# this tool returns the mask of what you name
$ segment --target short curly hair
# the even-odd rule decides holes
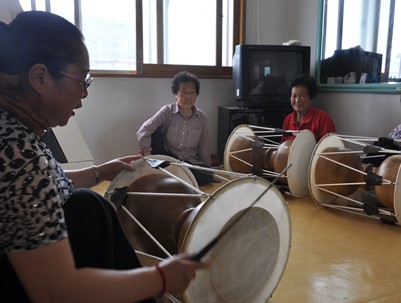
[[[187,82],[192,82],[195,84],[196,94],[199,95],[200,87],[200,82],[198,78],[198,77],[193,74],[186,71],[181,71],[175,75],[171,83],[172,83],[171,89],[173,94],[176,96],[180,88],[180,83]]]
[[[314,99],[317,96],[318,92],[318,88],[316,80],[311,76],[307,74],[303,74],[297,76],[289,82],[289,92],[291,96],[291,91],[293,87],[298,86],[303,86],[307,88],[308,94],[310,98],[310,99]]]

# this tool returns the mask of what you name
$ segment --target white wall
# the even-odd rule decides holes
[[[287,0],[248,0],[246,8],[246,44],[270,44],[275,45],[290,40],[290,23],[286,21],[288,12],[290,7],[291,1]]]
[[[139,152],[136,137],[136,132],[142,123],[159,109],[162,105],[175,101],[171,89],[171,79],[127,78],[96,78],[91,85],[88,98],[83,101],[83,108],[78,111],[76,116],[84,137],[94,158],[97,163],[120,156]],[[218,105],[233,105],[235,98],[231,80],[201,79],[200,94],[197,99],[197,106],[207,113],[209,125],[210,141],[212,152],[217,153],[217,127]]]

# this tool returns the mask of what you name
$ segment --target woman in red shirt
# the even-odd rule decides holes
[[[323,110],[312,107],[312,100],[316,97],[318,89],[316,81],[314,78],[308,75],[300,75],[292,80],[289,85],[291,92],[290,102],[294,111],[286,116],[283,122],[283,130],[294,131],[294,136],[283,136],[282,141],[284,141],[295,138],[296,133],[301,130],[308,129],[313,133],[317,143],[326,133],[335,132],[335,126],[330,116],[325,112]]]

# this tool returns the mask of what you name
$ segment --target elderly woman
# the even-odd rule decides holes
[[[283,124],[283,130],[295,131],[295,132],[306,129],[311,131],[314,135],[317,143],[324,135],[331,132],[335,132],[335,126],[330,116],[325,112],[319,109],[312,107],[312,100],[316,97],[318,89],[316,81],[314,78],[308,75],[300,75],[295,78],[289,83],[290,93],[290,99],[291,105],[294,111],[285,117]],[[292,139],[296,136],[283,136],[282,141]]]
[[[90,187],[103,180],[112,180],[124,169],[133,170],[128,163],[139,157],[133,156],[118,159],[96,166],[74,171],[64,171],[39,136],[51,127],[65,125],[76,110],[82,107],[82,101],[88,94],[88,88],[92,80],[89,74],[89,57],[81,33],[75,26],[59,16],[44,12],[34,11],[19,14],[9,25],[0,24],[0,216],[0,297],[3,302],[142,302],[154,302],[153,298],[165,292],[183,292],[194,276],[196,268],[205,267],[202,263],[193,262],[184,256],[176,256],[160,262],[157,266],[142,268],[120,225],[114,209],[103,197],[84,187]]]
[[[200,166],[210,167],[211,163],[211,158],[209,150],[207,117],[204,112],[199,109],[195,106],[196,99],[199,94],[200,87],[200,83],[197,77],[189,72],[183,71],[174,76],[171,89],[176,101],[164,106],[141,126],[137,133],[137,139],[139,143],[140,153],[145,156],[153,154],[161,154],[168,155],[188,163]],[[191,169],[199,185],[207,184],[213,181],[213,174],[195,169]]]

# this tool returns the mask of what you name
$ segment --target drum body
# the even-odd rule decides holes
[[[374,189],[379,200],[385,207],[395,210],[396,214],[401,214],[401,205],[400,188],[399,184],[400,180],[401,156],[399,155],[394,155],[385,159],[376,171],[377,174],[383,176],[383,178],[392,181],[392,184],[386,187],[382,186],[375,186]]]
[[[181,166],[171,165],[165,168],[168,172],[181,179],[185,184],[184,184],[169,176],[161,170],[154,168],[147,164],[146,160],[143,158],[131,163],[135,171],[123,171],[113,180],[106,191],[105,196],[107,200],[111,201],[111,195],[114,189],[127,187],[128,192],[135,192],[150,193],[147,195],[127,195],[124,205],[144,226],[151,234],[159,234],[158,240],[170,254],[176,254],[183,236],[180,233],[180,227],[185,221],[190,209],[194,208],[201,202],[199,198],[190,198],[163,196],[155,196],[149,195],[156,193],[170,193],[193,194],[194,190],[184,185],[186,184],[198,188],[196,180],[189,169]],[[118,209],[117,212],[130,242],[136,249],[160,258],[167,256],[122,209]],[[162,155],[152,155],[152,159],[179,163],[179,161],[171,157]],[[152,209],[157,209],[157,212],[153,212]]]
[[[201,198],[165,196],[167,195],[154,196],[144,195],[137,196],[133,195],[129,195],[124,205],[152,235],[158,235],[157,239],[164,248],[172,255],[177,254],[181,249],[183,238],[185,234],[181,232],[188,216],[201,202]],[[128,186],[128,192],[159,193],[193,194],[197,193],[172,177],[159,174],[151,174],[136,180]],[[124,213],[119,212],[119,215],[123,222],[123,225],[134,243],[136,249],[161,258],[165,258],[166,254],[154,243],[138,225],[133,222],[123,219]]]
[[[256,135],[252,128],[247,125],[240,125],[232,131],[226,144],[224,155],[224,166],[225,170],[247,174],[252,173],[260,175],[260,171],[263,177],[276,177],[290,162],[292,165],[284,176],[279,179],[282,183],[287,184],[290,192],[295,197],[302,197],[308,192],[308,168],[311,155],[316,144],[314,136],[309,130],[303,130],[298,133],[294,140],[288,140],[280,144],[270,140],[265,145],[267,135],[262,137]]]
[[[311,196],[315,202],[324,206],[333,205],[337,205],[342,209],[354,212],[353,208],[344,208],[341,204],[356,205],[356,213],[366,213],[367,206],[369,210],[367,215],[378,215],[385,214],[386,217],[389,211],[389,216],[395,218],[399,223],[400,206],[401,202],[400,191],[398,183],[401,163],[401,155],[394,155],[387,158],[381,163],[379,167],[374,167],[370,164],[363,164],[362,158],[365,154],[362,149],[369,143],[363,144],[364,138],[342,136],[332,133],[322,138],[313,151],[309,168],[309,184]],[[371,184],[368,179],[373,176],[382,182],[377,184]],[[377,203],[370,199],[366,201],[366,191],[377,200]],[[372,211],[372,206],[378,209],[377,212]]]
[[[152,196],[151,200],[136,206],[135,212],[142,211],[160,219],[152,221],[151,225],[162,225],[162,228],[153,228],[153,236],[157,239],[167,239],[167,245],[176,246],[175,251],[190,254],[194,254],[198,252],[235,220],[240,217],[230,230],[221,237],[217,244],[203,259],[211,265],[207,269],[198,271],[196,277],[183,295],[183,300],[188,303],[209,302],[219,303],[232,302],[260,303],[268,300],[279,283],[288,260],[291,242],[291,224],[287,205],[282,195],[276,187],[272,186],[265,194],[261,195],[271,183],[267,180],[257,177],[242,177],[224,184],[203,202],[196,201],[190,202],[186,199],[178,198],[174,199],[179,209],[174,215],[161,219],[166,213],[167,208],[161,207],[157,197]],[[107,190],[109,199],[114,189],[122,185],[131,187],[129,179],[137,182],[143,180],[138,188],[146,192],[149,185],[146,174],[138,178],[135,173],[125,172],[118,176]],[[154,190],[159,191],[159,181],[163,187],[162,192],[171,185],[170,181],[158,176],[150,186]],[[175,231],[175,241],[164,235],[180,225],[180,231]],[[144,244],[144,253],[150,253]],[[248,208],[257,198],[258,200],[252,207]],[[143,240],[135,238],[134,244]],[[130,203],[136,204],[135,198]],[[126,229],[127,235],[131,232]]]
[[[238,125],[231,133],[226,144],[224,154],[224,168],[225,170],[248,174],[253,172],[252,168],[254,165],[272,170],[274,165],[274,164],[268,160],[273,157],[269,155],[275,150],[271,149],[263,149],[261,145],[263,145],[263,141],[259,139],[248,125]],[[260,148],[254,148],[255,143],[260,143],[260,144]],[[230,157],[233,152],[237,157]],[[244,150],[244,152],[240,151]]]

